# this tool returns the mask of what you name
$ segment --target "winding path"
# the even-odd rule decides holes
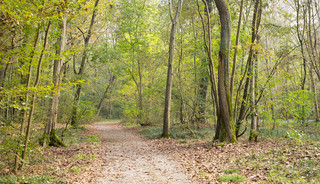
[[[126,128],[122,126],[117,122],[104,122],[95,124],[95,127],[99,134],[106,151],[105,154],[105,168],[104,170],[106,177],[101,180],[100,183],[108,183],[143,184],[187,184],[192,182],[185,173],[181,165],[168,155],[162,153],[158,150],[153,148],[150,143]]]

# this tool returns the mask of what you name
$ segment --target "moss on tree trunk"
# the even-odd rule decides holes
[[[50,134],[49,136],[46,132],[42,137],[41,139],[40,137],[39,143],[43,146],[47,145],[46,144],[50,146],[59,147],[67,147],[65,143],[59,138],[55,130],[56,129],[53,129]]]

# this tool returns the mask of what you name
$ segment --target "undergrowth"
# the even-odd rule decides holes
[[[98,142],[99,144],[100,140],[99,137],[95,135],[84,135],[86,131],[87,131],[85,127],[79,126],[81,127],[73,127],[66,129],[58,129],[57,132],[63,141],[68,145],[74,145],[91,142]]]
[[[47,176],[43,175],[45,176],[28,177],[20,176],[8,176],[0,177],[0,183],[7,184],[15,184],[19,183],[24,184],[50,184],[48,183],[61,184],[66,183],[66,180],[57,178],[51,176]]]
[[[244,182],[246,179],[246,177],[241,175],[225,175],[220,177],[219,176],[219,180],[223,182],[233,182],[237,183],[240,182]]]
[[[302,143],[305,141],[320,141],[320,122],[314,122],[310,121],[305,124],[298,123],[294,121],[283,121],[276,123],[275,127],[272,123],[267,123],[263,122],[260,126],[258,139],[281,138],[285,138],[294,141]],[[210,139],[214,136],[215,130],[213,126],[209,125],[189,126],[189,127],[185,124],[177,124],[170,127],[170,138],[178,139],[181,142],[185,142],[190,139],[205,139],[210,138]],[[152,139],[161,138],[162,130],[162,125],[152,126],[144,127],[138,132],[147,138]],[[247,139],[249,136],[249,128],[248,127],[246,132],[239,138],[243,139]],[[139,125],[130,123],[121,123],[125,126],[130,127],[139,127]],[[244,126],[250,127],[249,123],[245,121]],[[244,130],[240,130],[241,133]]]
[[[320,127],[320,122],[309,121],[304,124],[299,123],[295,121],[278,121],[280,122],[274,122],[275,124],[274,126],[273,123],[264,123],[262,124],[260,129],[259,130],[259,136],[263,138],[283,138],[296,139],[307,140],[316,141],[320,141],[320,133],[319,135]]]
[[[33,133],[28,146],[27,155],[26,159],[24,160],[25,166],[22,171],[15,175],[14,176],[12,172],[14,163],[14,159],[15,151],[18,145],[16,143],[21,137],[17,136],[16,126],[13,124],[10,126],[0,127],[0,144],[1,142],[0,151],[0,183],[65,183],[65,179],[58,179],[49,175],[43,172],[47,172],[40,169],[44,166],[50,163],[53,164],[53,162],[57,157],[53,155],[48,156],[47,149],[51,149],[53,148],[43,147],[39,145],[39,139],[43,134],[43,130],[41,125],[35,124],[37,128],[33,128]],[[59,148],[63,150],[73,149],[83,144],[87,144],[94,145],[93,143],[99,144],[100,140],[98,136],[94,135],[88,135],[87,131],[85,127],[80,126],[76,128],[70,128],[66,129],[62,128],[56,129],[57,134],[64,142],[67,146],[67,148]],[[78,160],[81,159],[94,159],[98,156],[94,155],[88,155],[79,153],[79,154],[75,156]],[[62,169],[58,172],[68,172],[68,170],[62,170]],[[3,131],[7,132],[7,134],[2,134]],[[36,176],[31,173],[37,173],[37,176]]]
[[[193,126],[188,128],[187,125],[175,125],[171,127],[170,132],[170,138],[178,139],[179,141],[183,142],[190,139],[203,139],[208,138],[213,136],[214,130],[211,126]],[[162,127],[148,127],[140,130],[139,133],[148,138],[153,139],[157,138],[161,138],[162,131]]]

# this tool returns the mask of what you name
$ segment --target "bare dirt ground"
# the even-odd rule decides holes
[[[104,160],[104,171],[105,177],[100,179],[99,183],[118,183],[135,184],[137,183],[142,184],[146,183],[183,184],[193,183],[186,173],[182,165],[174,159],[174,158],[151,145],[151,142],[143,138],[134,132],[127,128],[122,126],[117,122],[103,122],[95,124],[95,129],[99,136],[105,149]]]

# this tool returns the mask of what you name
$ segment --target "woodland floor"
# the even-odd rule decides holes
[[[257,143],[250,143],[247,141],[241,141],[237,144],[213,144],[207,140],[182,143],[173,139],[147,139],[138,134],[137,128],[131,128],[125,127],[116,122],[105,122],[99,123],[94,126],[101,139],[105,152],[104,157],[105,161],[104,172],[105,177],[100,180],[101,183],[192,183],[224,183],[222,182],[232,183],[320,183],[320,146],[319,142],[300,142],[300,140],[278,139],[263,140]]]
[[[14,175],[10,174],[10,167],[5,167],[0,170],[0,183],[102,183],[123,183],[156,184],[215,183],[320,183],[320,141],[307,141],[299,139],[265,139],[253,144],[243,140],[236,144],[225,144],[213,143],[209,140],[195,140],[179,141],[175,139],[147,139],[137,132],[143,128],[132,128],[124,126],[116,121],[105,121],[86,126],[86,129],[73,129],[65,140],[69,140],[67,148],[39,148],[38,153],[29,162],[25,169],[19,175],[19,181]],[[4,161],[6,156],[2,155]]]

